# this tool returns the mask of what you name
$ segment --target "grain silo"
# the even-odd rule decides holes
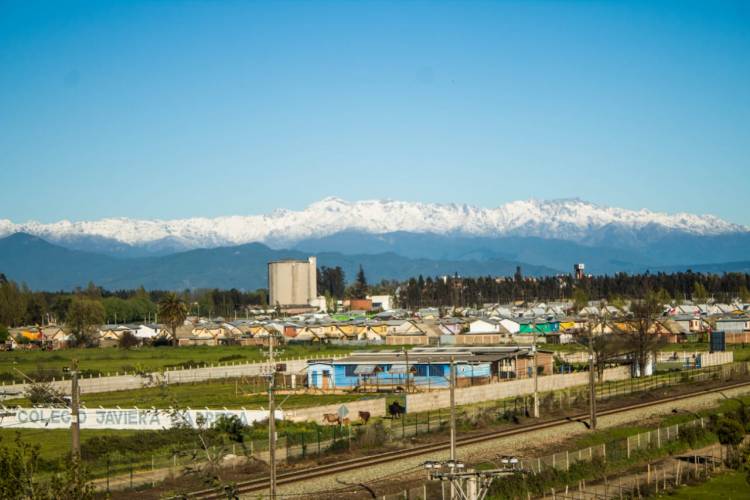
[[[275,307],[278,303],[281,307],[298,306],[308,306],[311,300],[317,298],[317,266],[316,257],[312,256],[305,260],[286,260],[276,261],[268,263],[269,305]]]

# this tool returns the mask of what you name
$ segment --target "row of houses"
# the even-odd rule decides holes
[[[563,343],[572,341],[574,334],[587,328],[591,318],[608,317],[608,322],[595,322],[594,333],[626,332],[631,326],[626,320],[627,306],[618,307],[593,302],[574,316],[566,315],[571,303],[518,303],[502,305],[490,304],[478,310],[465,308],[448,311],[437,308],[423,308],[413,312],[396,309],[370,314],[360,311],[349,311],[345,313],[308,313],[283,319],[264,317],[231,321],[190,317],[177,330],[178,345],[264,345],[272,335],[285,342],[314,343],[332,343],[355,342],[378,344],[430,346],[439,345],[487,345],[528,342],[533,332],[542,337],[544,342]],[[748,342],[750,331],[750,306],[746,304],[683,304],[678,306],[665,305],[664,312],[652,326],[651,333],[663,335],[673,342],[698,340],[711,330],[725,331],[728,343]],[[150,343],[169,337],[169,332],[161,324],[147,323],[143,324],[110,324],[99,327],[95,340],[103,347],[119,345],[125,335],[130,335],[141,343]],[[51,348],[64,348],[71,340],[70,334],[56,324],[41,327],[31,326],[11,330],[11,348],[21,344]]]

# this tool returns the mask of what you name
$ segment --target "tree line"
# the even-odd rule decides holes
[[[750,274],[744,273],[706,274],[688,271],[675,273],[637,274],[619,273],[612,275],[591,276],[578,280],[569,275],[538,277],[523,277],[519,272],[513,277],[466,277],[450,276],[425,278],[421,276],[399,283],[392,291],[401,307],[409,309],[446,306],[461,307],[479,307],[486,303],[507,303],[518,300],[535,302],[542,301],[561,301],[576,300],[576,294],[583,294],[590,300],[607,300],[614,302],[625,299],[642,297],[650,292],[656,294],[663,303],[677,303],[687,300],[702,302],[711,299],[722,302],[729,302],[735,299],[750,301]]]
[[[343,269],[322,267],[318,271],[318,293],[334,299],[362,298],[369,294],[385,294],[395,296],[400,307],[411,309],[423,307],[478,307],[486,303],[506,303],[517,300],[534,301],[576,300],[581,293],[591,300],[616,300],[642,297],[649,292],[657,294],[662,303],[689,300],[703,302],[712,299],[722,302],[735,300],[750,301],[750,273],[707,274],[691,272],[626,274],[593,276],[578,280],[569,275],[538,277],[524,277],[519,273],[512,277],[416,277],[402,282],[384,281],[374,285],[368,283],[364,269],[360,268],[352,283],[347,285]],[[109,291],[94,284],[68,292],[33,291],[23,284],[17,284],[0,273],[0,325],[7,327],[56,323],[90,323],[92,319],[105,323],[153,322],[158,320],[158,305],[171,291],[142,289]],[[177,296],[185,305],[188,314],[229,319],[238,316],[245,316],[251,307],[267,307],[268,292],[264,289],[249,292],[237,290],[203,289],[178,292]]]
[[[0,273],[0,324],[9,327],[74,322],[82,317],[93,317],[103,323],[155,322],[158,318],[158,304],[171,292],[162,290],[147,291],[142,287],[137,289],[109,291],[90,282],[87,287],[68,291],[51,292],[30,290],[26,285],[16,283]],[[267,305],[267,291],[263,289],[247,292],[238,290],[202,289],[198,290],[185,290],[177,294],[185,304],[189,314],[214,317],[221,316],[228,319],[238,315],[245,316],[248,308]]]

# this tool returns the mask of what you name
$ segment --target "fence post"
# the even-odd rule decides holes
[[[660,428],[657,428],[657,447],[660,448],[661,446]]]
[[[627,448],[626,446],[627,452],[627,457],[629,460],[630,456],[630,436],[628,436],[626,442],[627,440]]]

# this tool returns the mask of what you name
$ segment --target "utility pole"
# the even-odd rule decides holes
[[[535,320],[532,324],[533,328],[532,334],[533,334],[532,344],[533,360],[533,382],[534,386],[533,403],[533,418],[540,418],[539,406],[538,385],[537,352],[536,346],[537,332],[537,325]]]
[[[407,395],[410,392],[409,387],[409,377],[410,373],[409,366],[408,354],[408,350],[405,347],[401,349],[404,353],[405,357],[406,368],[405,366],[405,379],[406,391]]]
[[[71,421],[72,451],[74,460],[80,459],[80,434],[79,409],[78,360],[74,358],[71,363],[71,367],[70,371],[71,375]]]
[[[274,389],[276,368],[273,353],[273,346],[274,338],[272,332],[269,338],[269,353],[270,367],[268,391],[269,401],[269,418],[268,422],[269,436],[269,452],[270,478],[270,487],[269,496],[270,500],[276,500],[276,462],[275,458],[276,446],[275,411]]]
[[[494,469],[478,471],[474,470],[466,470],[464,463],[452,460],[446,461],[427,461],[423,465],[427,471],[429,480],[449,481],[451,486],[451,493],[453,497],[457,497],[463,500],[484,500],[494,480],[499,478],[527,473],[519,467],[519,460],[515,457],[505,456],[502,460],[502,467]],[[464,486],[465,481],[468,485]]]
[[[456,371],[455,358],[453,354],[450,359],[450,439],[450,461],[454,464],[456,461],[456,420],[455,397]],[[453,500],[456,495],[456,489],[453,481],[451,481],[450,498]]]
[[[594,373],[595,369],[593,343],[593,328],[589,322],[588,328],[589,370],[589,387],[590,409],[590,416],[591,430],[596,430],[597,423],[596,416],[596,394]]]

